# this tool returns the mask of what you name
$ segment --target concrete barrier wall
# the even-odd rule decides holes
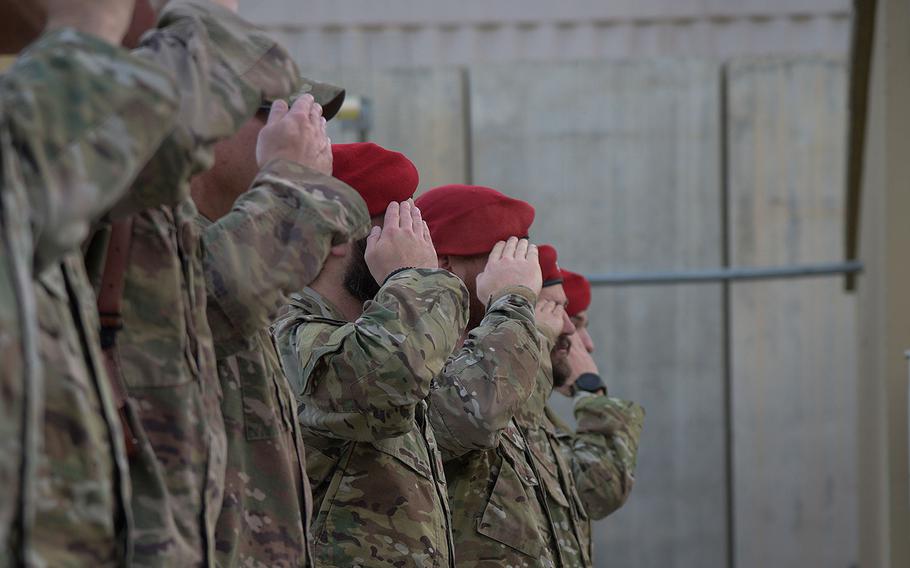
[[[736,558],[738,568],[757,568],[769,566],[850,567],[857,558],[856,540],[855,403],[856,381],[854,297],[843,294],[843,279],[833,279],[735,284],[732,289],[732,333]],[[836,61],[771,59],[733,62],[729,67],[728,108],[730,223],[733,263],[740,265],[777,265],[831,261],[842,255],[845,137],[846,77],[844,65]]]
[[[377,116],[371,139],[409,154],[421,168],[422,190],[443,183],[472,180],[531,201],[539,210],[532,236],[558,245],[563,266],[585,272],[602,272],[713,268],[724,263],[724,223],[729,228],[729,260],[736,265],[779,265],[840,260],[845,102],[844,65],[831,60],[800,58],[732,62],[664,60],[602,63],[482,65],[462,70],[452,68],[381,71],[331,70],[313,75],[345,84],[350,93],[371,96]],[[614,394],[641,402],[648,410],[635,491],[624,509],[596,526],[597,565],[613,568],[708,568],[730,566],[833,567],[850,567],[855,557],[854,328],[852,299],[843,295],[840,279],[732,285],[728,304],[721,284],[595,290],[591,311],[598,362]],[[568,401],[553,398],[565,414]],[[346,139],[333,125],[333,139]]]

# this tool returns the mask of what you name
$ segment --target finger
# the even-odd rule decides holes
[[[502,258],[514,258],[516,249],[519,240],[515,237],[510,237],[507,242],[502,253]]]
[[[503,250],[506,244],[504,241],[500,241],[495,244],[488,258],[488,262],[493,261],[497,261],[501,259]]]
[[[288,105],[286,101],[280,99],[272,102],[267,122],[270,125],[276,123],[282,119],[289,111]]]
[[[528,247],[526,257],[529,261],[534,261],[535,263],[539,263],[539,253],[537,245],[529,244]]]
[[[399,222],[400,208],[399,203],[393,202],[389,204],[386,212],[384,224],[384,227],[393,227],[397,228],[399,226]]]
[[[399,206],[399,222],[398,226],[403,229],[409,229],[413,227],[413,221],[411,215],[411,205],[410,200],[406,200],[408,201],[401,202]]]
[[[367,247],[374,246],[379,239],[381,235],[381,228],[377,226],[373,226],[367,238]]]
[[[430,230],[426,221],[422,221],[423,233],[424,239],[429,242],[432,243],[432,238]]]
[[[322,107],[318,103],[314,103],[310,108],[309,117],[313,125],[317,127],[321,127],[322,115]]]
[[[527,239],[520,239],[517,244],[515,252],[515,258],[520,259],[525,259],[527,256],[527,252],[529,247],[529,243]]]
[[[311,109],[314,103],[314,98],[308,94],[297,99],[289,111],[296,115],[300,115],[307,118],[310,115]]]
[[[413,200],[409,200],[411,203],[412,227],[413,231],[418,235],[421,233],[423,225],[422,215],[418,207],[413,202]]]

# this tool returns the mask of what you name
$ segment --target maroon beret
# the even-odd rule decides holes
[[[583,275],[563,269],[560,270],[563,281],[563,285],[568,301],[567,313],[571,318],[588,309],[591,302],[591,287],[590,283]]]
[[[538,246],[539,262],[541,268],[544,287],[555,285],[563,283],[562,276],[557,261],[557,251],[553,246],[546,244]]]
[[[526,238],[535,215],[534,208],[526,202],[512,198],[489,187],[461,185],[447,185],[432,189],[421,195],[415,202],[421,211],[422,217],[428,224],[437,253],[442,255],[469,256],[490,253],[497,242],[513,237]]]
[[[419,183],[419,176],[416,166],[403,154],[388,150],[372,143],[353,143],[332,145],[333,159],[333,176],[349,185],[360,193],[367,205],[371,217],[384,214],[390,203],[405,201],[413,196]]]

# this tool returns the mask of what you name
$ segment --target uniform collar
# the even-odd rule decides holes
[[[300,310],[305,314],[331,320],[336,320],[342,323],[348,323],[339,309],[327,299],[312,288],[308,287],[301,292],[291,294],[290,299],[291,306]]]

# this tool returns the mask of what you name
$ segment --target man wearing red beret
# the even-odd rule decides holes
[[[460,276],[472,293],[469,330],[460,349],[452,354],[431,390],[430,419],[443,451],[451,507],[457,567],[487,566],[492,558],[506,566],[556,566],[555,533],[549,527],[545,511],[545,499],[526,455],[524,440],[512,417],[533,391],[541,356],[535,323],[534,308],[542,281],[536,248],[525,240],[535,215],[532,206],[486,187],[449,185],[428,191],[417,200],[432,235],[441,266]],[[503,250],[528,250],[528,254],[512,262],[512,274],[502,274],[494,287],[489,279],[496,274]]]
[[[575,410],[578,427],[575,432],[560,420],[546,404],[554,388],[570,388],[576,376],[572,367],[572,350],[585,351],[577,337],[574,325],[565,309],[570,302],[563,284],[563,275],[558,266],[556,249],[546,244],[539,248],[544,284],[539,298],[556,302],[561,308],[562,322],[561,329],[539,325],[543,341],[550,353],[549,364],[540,365],[535,392],[516,417],[528,441],[536,468],[547,491],[547,506],[552,524],[557,534],[561,564],[565,566],[592,567],[591,521],[603,518],[621,506],[628,497],[634,482],[633,474],[644,413],[637,404],[587,393],[576,401]]]
[[[315,554],[318,566],[454,566],[449,507],[441,458],[427,414],[427,399],[432,383],[458,342],[468,318],[468,293],[461,281],[448,271],[440,269],[428,229],[419,209],[410,201],[419,181],[416,169],[406,157],[372,144],[334,145],[334,175],[356,189],[366,200],[374,226],[368,238],[354,245],[340,244],[333,248],[321,274],[308,289],[293,295],[287,312],[275,325],[274,334],[285,371],[298,398],[298,414],[307,446],[307,472],[314,489],[316,512],[314,523]]]

